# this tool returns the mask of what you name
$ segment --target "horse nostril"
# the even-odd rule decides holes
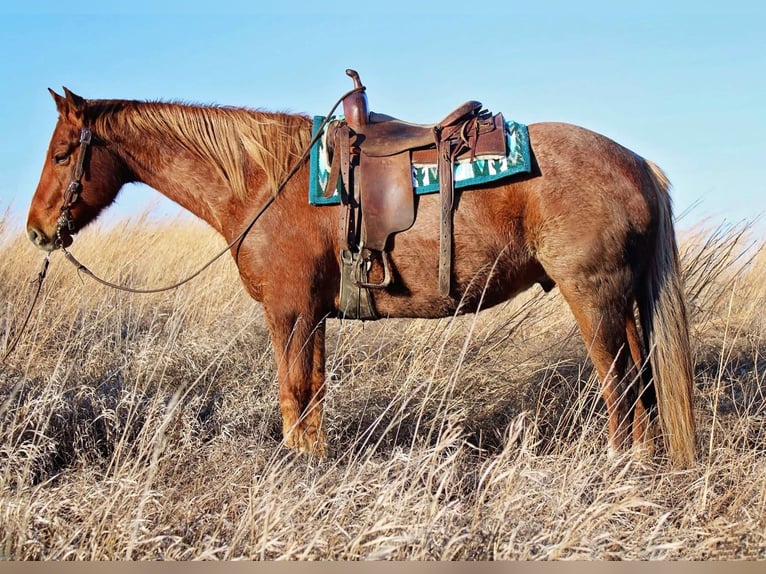
[[[32,227],[28,227],[28,236],[31,242],[39,247],[43,245],[46,241],[45,235],[40,231]]]

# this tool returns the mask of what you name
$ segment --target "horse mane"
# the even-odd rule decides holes
[[[239,107],[208,105],[194,105],[176,102],[147,102],[128,100],[89,100],[88,109],[95,132],[107,138],[129,132],[142,139],[158,138],[189,151],[214,167],[221,177],[228,182],[234,195],[243,201],[248,195],[248,165],[251,161],[264,172],[270,189],[274,190],[305,150],[310,140],[310,119],[305,115],[262,111]]]

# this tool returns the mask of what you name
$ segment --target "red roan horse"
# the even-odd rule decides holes
[[[381,317],[437,318],[496,305],[537,283],[549,288],[557,285],[572,311],[599,376],[608,413],[610,452],[637,444],[652,449],[656,417],[670,458],[677,465],[690,465],[694,458],[693,375],[687,323],[667,180],[657,166],[605,137],[576,126],[544,122],[528,126],[534,161],[534,172],[461,193],[454,219],[452,290],[448,297],[438,292],[439,194],[420,197],[415,226],[397,235],[391,261],[399,288],[374,291],[374,304]],[[71,243],[73,234],[95,219],[127,182],[144,182],[206,221],[230,242],[247,226],[310,141],[311,121],[307,116],[222,107],[119,100],[86,100],[65,89],[65,97],[52,92],[59,115],[27,221],[29,238],[47,252]],[[338,314],[340,206],[310,206],[307,202],[309,163],[305,162],[233,253],[248,294],[263,304],[278,367],[279,397],[286,445],[321,457],[326,452],[322,407],[325,390],[325,320]],[[92,142],[84,161],[81,191],[73,203],[65,204],[65,191],[78,157],[82,127],[92,129]],[[57,221],[67,205],[72,225],[57,234]]]

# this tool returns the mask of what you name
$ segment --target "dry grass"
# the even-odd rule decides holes
[[[15,559],[574,559],[681,559],[766,558],[766,313],[766,252],[748,241],[748,227],[692,232],[682,244],[692,313],[697,377],[698,463],[687,471],[674,471],[663,460],[643,461],[628,454],[610,461],[605,455],[605,417],[592,370],[570,314],[557,295],[537,291],[478,315],[438,321],[329,322],[327,430],[336,454],[324,463],[295,455],[282,446],[274,364],[260,307],[244,295],[231,261],[223,261],[193,283],[168,294],[137,296],[109,290],[79,276],[55,254],[42,298],[15,353],[0,368],[0,557]],[[141,220],[83,232],[74,249],[95,271],[139,285],[165,284],[191,270],[222,242],[200,224],[184,220],[156,226]],[[5,220],[2,227],[0,350],[6,347],[27,307],[41,257],[20,234],[19,226]]]

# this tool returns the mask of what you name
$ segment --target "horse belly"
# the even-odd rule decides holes
[[[388,289],[372,293],[379,316],[437,318],[489,307],[505,301],[534,284],[546,279],[543,269],[531,255],[524,238],[523,219],[518,209],[510,209],[501,190],[477,190],[462,194],[460,205],[454,216],[453,257],[450,297],[441,296],[438,287],[439,243],[438,235],[439,225],[438,202],[426,198],[420,202],[416,224],[409,230],[393,237],[391,259],[395,273],[395,281]]]

